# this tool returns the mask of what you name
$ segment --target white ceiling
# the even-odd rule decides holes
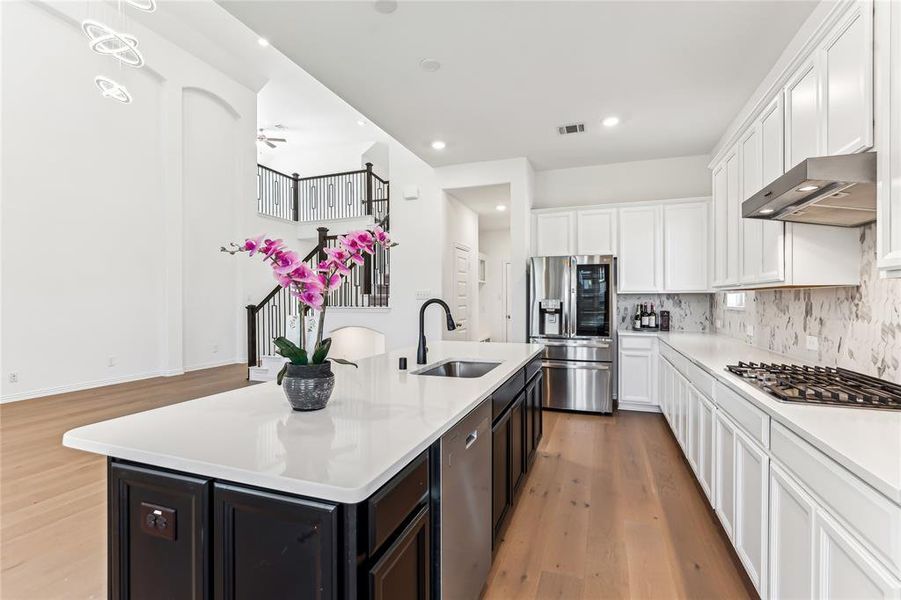
[[[492,185],[445,189],[446,193],[452,196],[471,209],[478,215],[480,230],[492,230],[509,229],[510,225],[509,207],[510,201],[510,184],[505,184]],[[501,211],[497,210],[498,205],[506,205],[509,210]]]
[[[816,4],[810,1],[733,1],[495,2],[401,1],[391,15],[376,11],[374,1],[317,2],[274,0],[219,0],[220,4],[375,123],[433,165],[527,156],[538,170],[708,153]],[[556,134],[556,125],[584,120],[586,134],[563,137]],[[434,58],[443,64],[438,72],[428,73],[418,67],[423,58]],[[623,121],[616,128],[604,129],[599,120],[613,114]],[[432,139],[446,140],[447,148],[441,152],[430,149]]]

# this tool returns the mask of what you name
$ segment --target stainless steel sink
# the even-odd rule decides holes
[[[447,360],[432,366],[412,372],[412,374],[417,375],[463,378],[477,378],[482,376],[489,372],[502,363],[498,362],[473,361],[463,360]]]

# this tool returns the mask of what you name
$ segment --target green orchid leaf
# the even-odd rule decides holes
[[[279,386],[282,384],[282,381],[287,371],[288,365],[288,363],[285,363],[282,368],[277,375],[276,381]]]
[[[326,338],[317,346],[312,358],[312,364],[321,364],[325,361],[331,346],[331,338]]]
[[[273,342],[277,348],[278,354],[290,360],[292,364],[299,365],[304,365],[308,364],[308,359],[306,351],[300,348],[295,343],[282,336],[278,336]]]
[[[329,361],[340,364],[352,366],[358,369],[358,365],[355,363],[344,359],[336,358],[328,358]]]

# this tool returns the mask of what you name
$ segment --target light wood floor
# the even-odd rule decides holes
[[[649,413],[619,412],[614,418],[545,411],[544,416],[544,437],[492,566],[484,600],[535,599],[595,600],[604,598],[703,599],[747,598],[756,596],[697,484],[662,416]]]
[[[553,598],[569,600],[611,598],[746,598],[752,595],[719,528],[661,416],[626,412],[612,418],[545,412],[545,435],[497,554],[485,596],[486,600]],[[61,447],[62,432],[80,425],[245,386],[245,367],[233,366],[26,401],[0,405],[0,596],[3,600],[106,597],[106,479],[105,458]]]
[[[63,448],[61,439],[64,432],[78,426],[225,391],[246,385],[246,366],[234,365],[193,372],[179,377],[159,378],[0,405],[0,599],[8,600],[105,598],[106,591],[106,457]]]

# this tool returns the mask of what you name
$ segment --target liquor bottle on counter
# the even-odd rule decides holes
[[[651,303],[650,308],[648,324],[648,328],[657,328],[657,314],[654,308],[653,302]]]
[[[647,328],[649,325],[649,313],[645,304],[642,304],[641,313],[641,328]]]
[[[641,329],[641,309],[640,305],[637,305],[635,314],[632,320],[632,325],[633,329]]]

